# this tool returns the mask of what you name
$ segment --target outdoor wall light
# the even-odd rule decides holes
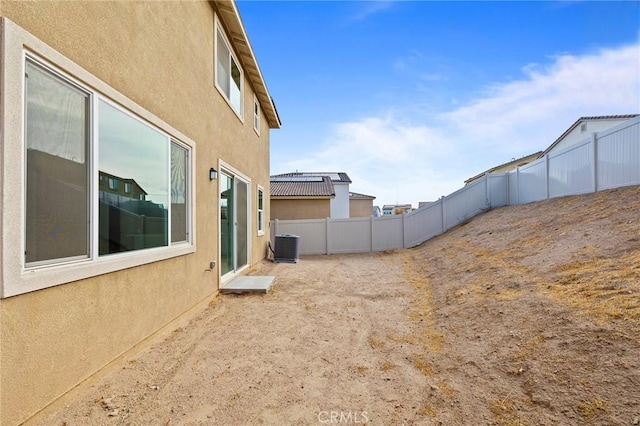
[[[217,179],[218,175],[218,173],[215,168],[210,168],[209,173],[209,178],[211,181]]]

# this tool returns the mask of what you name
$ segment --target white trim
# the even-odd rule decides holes
[[[213,72],[214,76],[214,84],[216,88],[220,93],[229,106],[244,125],[244,95],[245,91],[244,76],[244,72],[240,63],[235,53],[232,45],[229,41],[223,26],[222,26],[217,14],[215,14],[214,27],[214,68]],[[218,34],[222,35],[222,40],[229,51],[231,57],[234,61],[240,72],[240,111],[237,111],[224,91],[218,84],[217,75],[218,42]],[[231,73],[228,77],[231,79]]]
[[[221,268],[218,268],[219,278],[219,284],[220,288],[235,277],[239,275],[252,264],[252,239],[251,226],[253,217],[252,212],[252,179],[219,158],[218,165],[219,173],[229,174],[234,178],[238,178],[247,184],[247,264],[237,269],[230,271],[223,275],[221,273]],[[221,232],[219,232],[217,237],[218,241],[218,264],[221,265],[222,248],[221,245]],[[219,231],[222,227],[219,210],[217,215],[218,227]],[[220,205],[219,200],[220,192],[219,185],[216,197],[218,197],[218,205]],[[234,209],[234,216],[236,213]]]
[[[261,185],[257,185],[256,202],[257,235],[261,236],[265,235],[265,227],[266,223],[265,216],[265,193],[264,189]],[[260,208],[260,194],[262,194],[262,208]],[[262,217],[260,217],[260,212],[262,212]]]
[[[252,109],[253,117],[253,126],[254,130],[258,136],[260,136],[261,118],[261,106],[259,101],[257,97],[254,92],[253,101],[253,111]]]
[[[2,59],[1,92],[0,143],[2,163],[1,179],[2,197],[1,205],[2,225],[2,280],[1,297],[7,297],[170,258],[195,252],[195,178],[195,143],[179,131],[132,101],[8,19],[3,17],[1,45]],[[25,142],[24,133],[25,60],[28,55],[36,62],[51,68],[54,72],[90,93],[92,117],[97,113],[96,104],[99,98],[111,102],[143,122],[145,121],[165,135],[189,148],[191,176],[189,191],[191,214],[190,242],[171,245],[170,227],[168,237],[169,246],[98,257],[97,242],[97,225],[94,220],[89,229],[91,244],[89,258],[26,269],[24,265],[25,223],[25,177],[26,167],[24,163]],[[92,176],[89,190],[91,199],[89,211],[92,221],[97,215],[97,190],[98,186],[95,118],[92,118],[90,127],[91,141],[89,149],[90,172]]]

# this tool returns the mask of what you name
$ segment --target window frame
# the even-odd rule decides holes
[[[240,121],[244,123],[244,97],[245,93],[244,72],[240,63],[221,23],[216,13],[215,17],[214,32],[214,84],[216,88],[220,93],[225,101],[240,120]],[[229,52],[229,60],[234,62],[240,73],[240,100],[239,111],[234,107],[229,94],[229,97],[218,83],[218,39],[221,35],[222,41]],[[231,70],[229,70],[229,84],[233,84]]]
[[[264,192],[264,188],[258,184],[256,194],[257,230],[257,235],[261,236],[265,235],[265,212],[264,205],[265,201]],[[262,206],[261,203],[261,199],[262,201]]]
[[[1,184],[5,196],[1,201],[2,229],[2,285],[0,289],[0,298],[8,297],[192,253],[196,251],[195,228],[195,176],[196,150],[195,142],[179,131],[132,101],[122,94],[5,17],[2,17],[2,32],[0,41],[3,66],[0,91],[2,107],[0,120],[2,141],[0,148],[2,157]],[[26,226],[26,196],[25,73],[27,60],[32,61],[72,84],[90,93],[91,115],[89,122],[90,141],[89,146],[89,226],[88,235],[90,243],[89,257],[77,260],[62,260],[44,265],[31,265],[27,267],[24,255]],[[167,149],[176,142],[188,150],[187,193],[189,198],[187,202],[188,242],[172,243],[170,237],[167,246],[139,250],[99,257],[97,249],[98,227],[98,197],[99,175],[98,171],[97,104],[100,99],[110,102],[137,119],[161,132],[168,138]],[[170,160],[167,165],[170,171]]]
[[[253,126],[254,130],[258,136],[260,136],[261,118],[260,113],[261,109],[260,104],[258,100],[256,95],[254,93],[253,100]]]

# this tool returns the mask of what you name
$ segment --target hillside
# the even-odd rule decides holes
[[[640,186],[492,210],[414,249],[370,254],[303,257],[298,264],[262,263],[249,273],[276,276],[275,288],[267,295],[223,296],[206,301],[189,316],[181,318],[52,405],[27,424],[60,425],[108,425],[147,424],[182,425],[325,424],[336,423],[396,425],[639,425],[640,417]]]

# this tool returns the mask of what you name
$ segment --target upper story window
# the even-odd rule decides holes
[[[0,158],[1,189],[6,196],[0,201],[4,219],[0,266],[4,278],[0,284],[0,297],[7,297],[195,252],[194,180],[195,143],[171,126],[132,101],[7,19],[1,18],[3,24],[0,79],[6,83],[1,95],[4,108],[0,109],[0,133],[3,137],[3,154]]]
[[[242,105],[243,95],[243,73],[222,29],[216,19],[215,32],[215,54],[216,74],[215,78],[216,86],[239,117],[243,119],[243,109]]]
[[[260,135],[260,105],[258,101],[256,96],[254,95],[253,109],[254,119],[253,123],[255,132],[259,135]]]
[[[257,219],[258,235],[264,235],[265,218],[264,213],[264,189],[259,186],[257,192]]]

